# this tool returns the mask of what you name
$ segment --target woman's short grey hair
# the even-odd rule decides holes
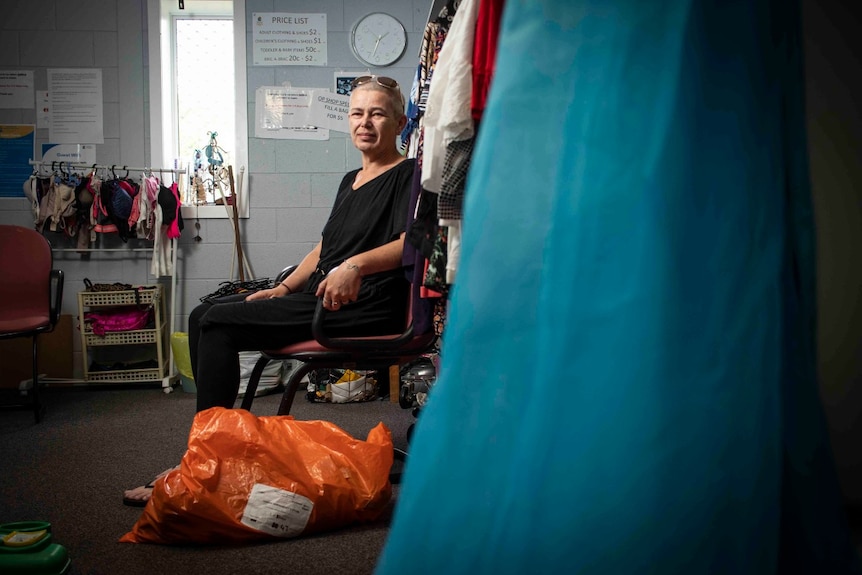
[[[382,92],[387,94],[391,103],[391,107],[398,119],[405,114],[405,102],[403,94],[399,88],[389,88],[372,81],[373,82],[367,82],[353,88],[353,91],[364,90],[372,90]]]

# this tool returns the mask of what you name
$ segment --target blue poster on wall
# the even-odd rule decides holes
[[[24,198],[23,185],[32,173],[32,169],[28,162],[34,157],[35,125],[0,125],[0,198]]]

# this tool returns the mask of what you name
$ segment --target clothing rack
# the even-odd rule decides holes
[[[171,173],[178,176],[187,173],[186,168],[163,168],[137,167],[77,162],[30,160],[29,165],[39,168],[49,167],[53,170],[58,168],[62,171],[67,170],[111,170],[112,174],[118,169],[128,172],[133,171],[149,173]],[[178,243],[175,239],[171,239],[171,261],[170,302],[169,339],[175,330],[175,306],[177,259]],[[77,253],[100,252],[152,252],[147,248],[52,248],[52,252],[73,252]],[[167,349],[169,363],[168,375],[163,382],[162,386],[166,393],[172,389],[172,382],[177,376],[174,370],[173,351],[168,340]]]
[[[85,169],[108,170],[114,171],[118,169],[125,171],[137,171],[153,173],[172,173],[179,175],[187,173],[186,168],[162,168],[140,167],[131,167],[124,165],[90,164],[82,162],[48,161],[29,160],[29,164],[32,166],[44,167],[51,166],[52,170],[58,168],[62,171],[64,167],[68,169]]]
[[[433,0],[426,22],[431,22],[437,20],[438,17],[443,9],[444,8],[454,7],[454,2],[451,0]],[[453,8],[450,12],[454,12]]]

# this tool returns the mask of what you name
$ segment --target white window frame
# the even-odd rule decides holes
[[[150,156],[153,167],[172,167],[174,159],[172,128],[175,122],[171,82],[165,80],[173,78],[173,67],[172,52],[173,38],[171,16],[190,12],[189,7],[181,12],[178,0],[148,0],[149,85],[150,135]],[[249,213],[248,190],[248,148],[246,48],[246,0],[233,0],[233,14],[235,73],[235,116],[236,142],[220,142],[221,146],[229,151],[233,168],[236,190],[239,194],[239,217],[247,218]],[[183,218],[226,218],[230,216],[224,206],[183,206]],[[219,4],[224,4],[223,0],[210,0],[207,4],[217,8]]]

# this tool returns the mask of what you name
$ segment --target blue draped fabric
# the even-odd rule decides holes
[[[465,196],[461,265],[450,303],[439,378],[419,419],[390,535],[378,568],[378,575],[477,573],[680,574],[859,573],[859,564],[848,537],[816,387],[814,348],[814,249],[803,113],[799,5],[791,0],[507,1],[494,81],[478,139]]]

